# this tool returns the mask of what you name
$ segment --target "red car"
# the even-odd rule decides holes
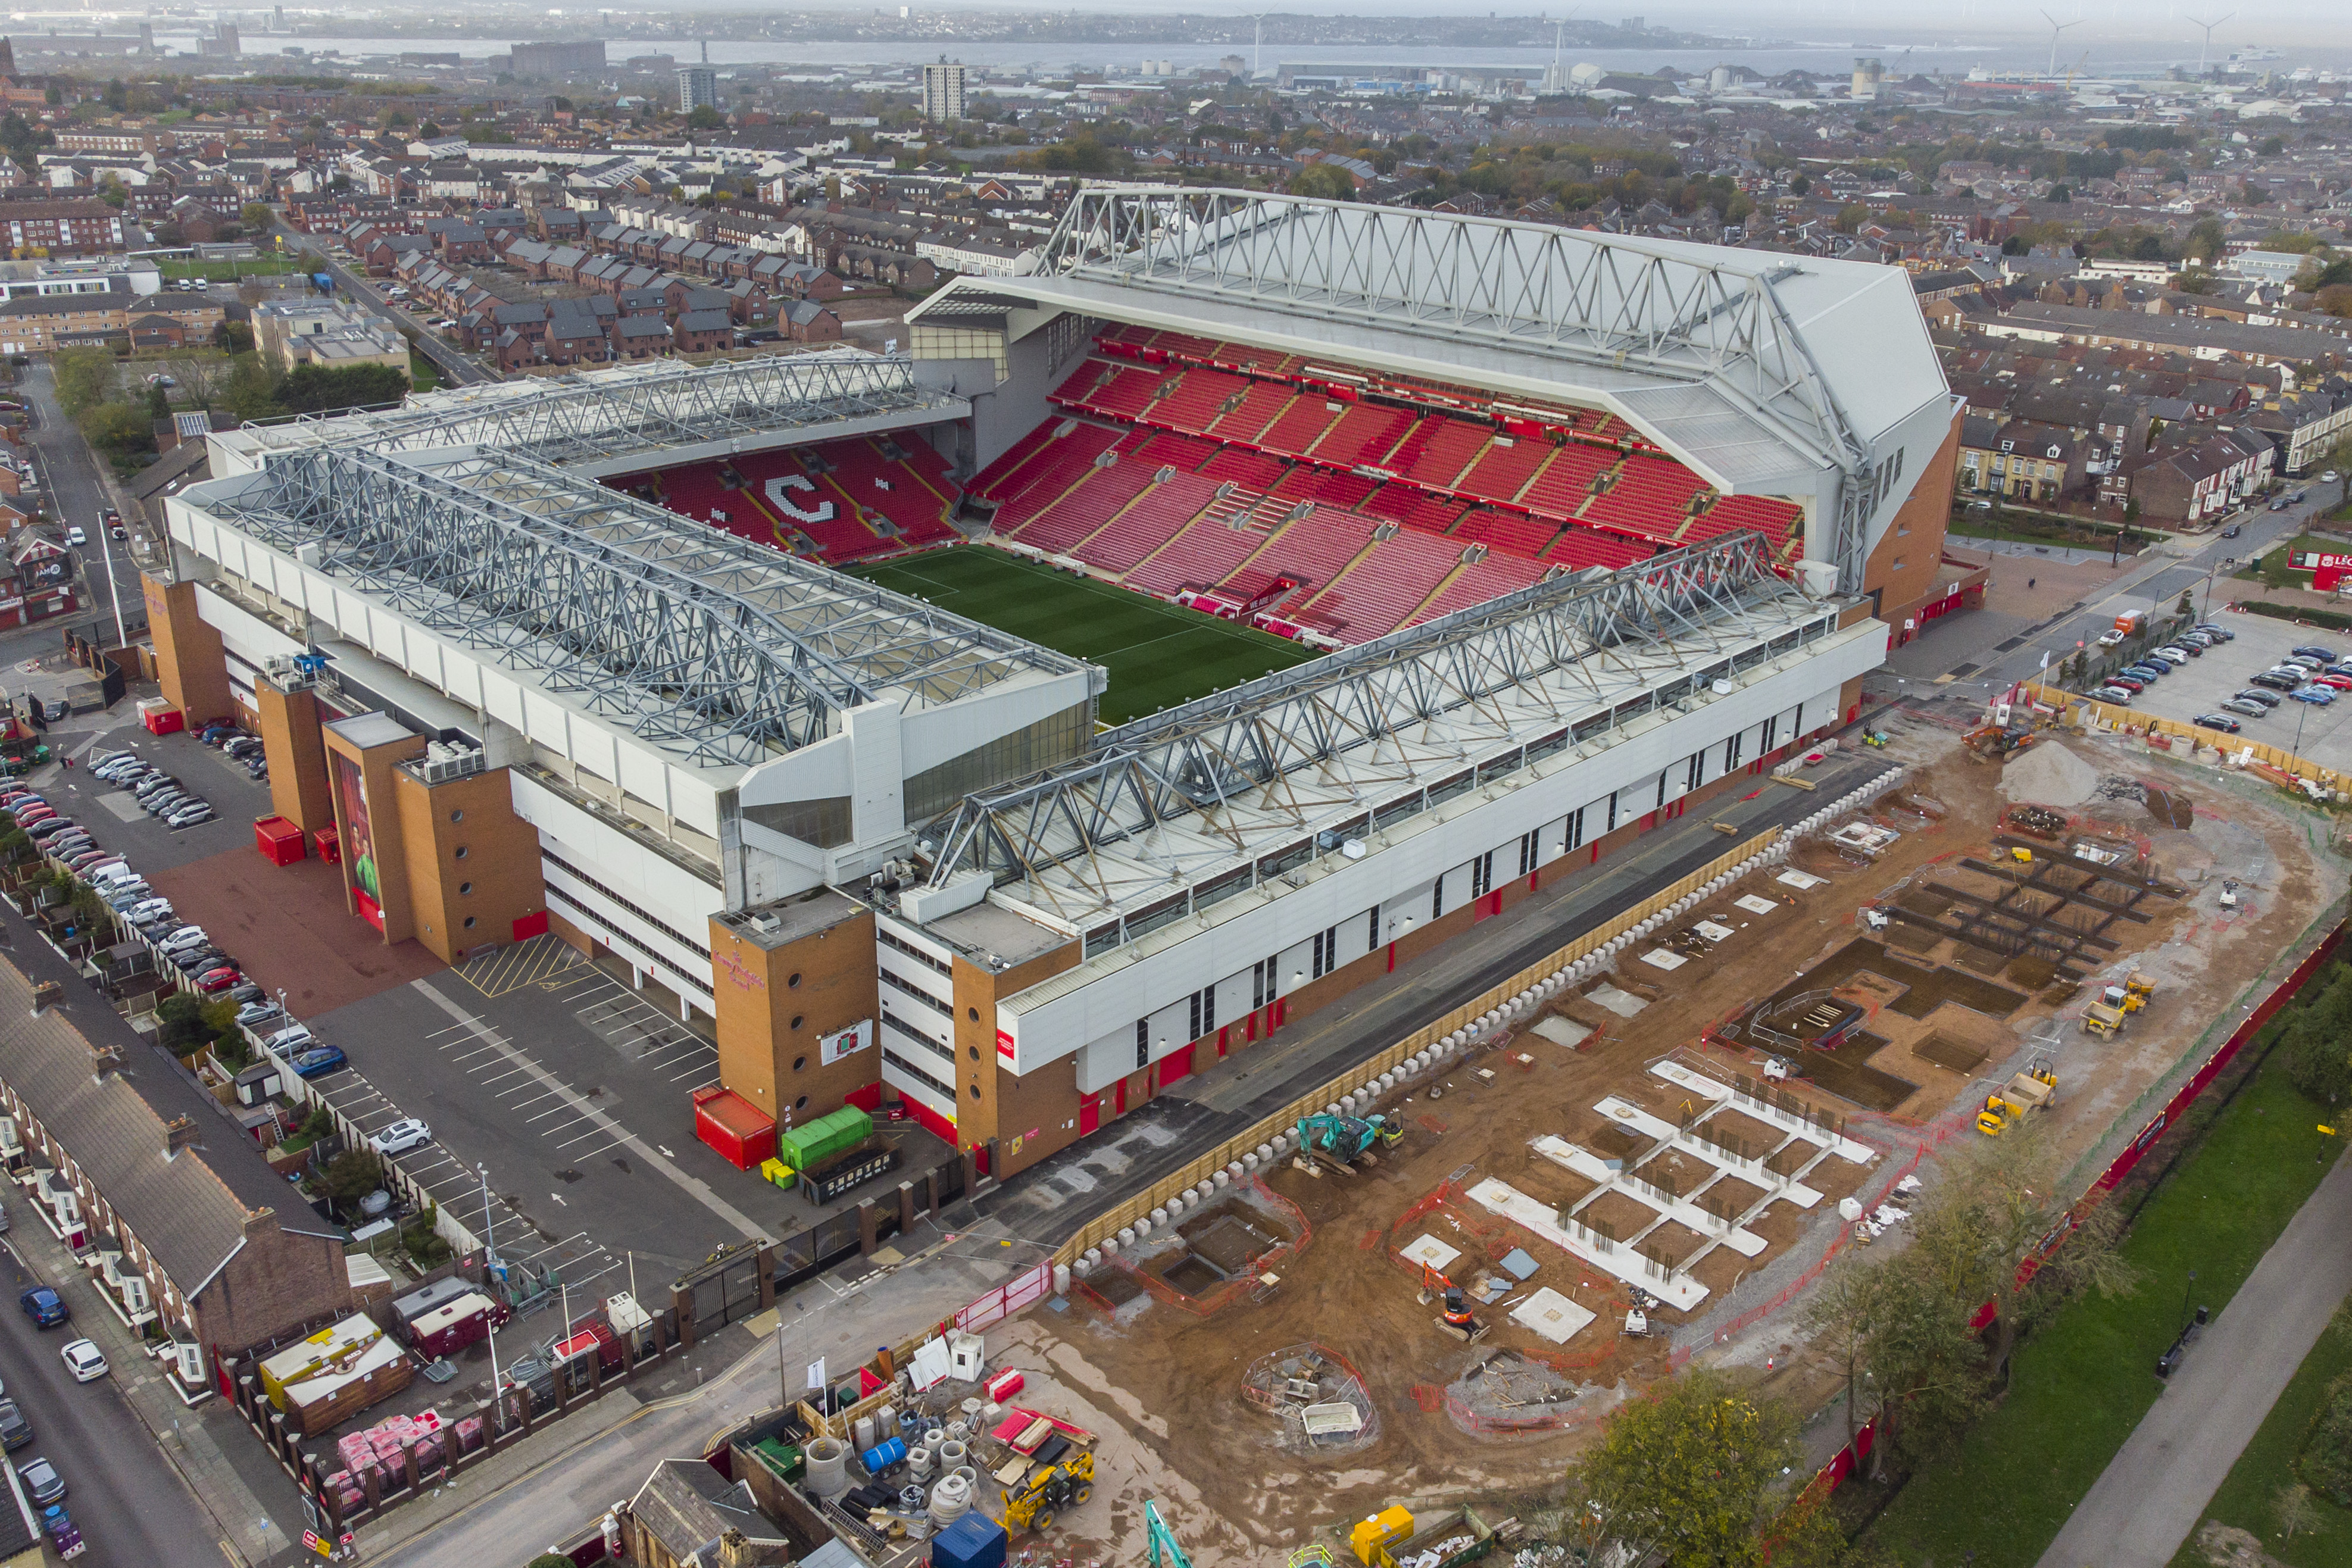
[[[2352,690],[2352,677],[2329,673],[2324,673],[2314,677],[2314,683],[2331,687],[2339,690]]]
[[[243,978],[239,971],[233,967],[223,966],[205,973],[195,981],[197,991],[209,994],[227,990],[241,983]]]

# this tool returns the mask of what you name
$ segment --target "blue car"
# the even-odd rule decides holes
[[[291,1064],[298,1076],[307,1079],[341,1069],[347,1066],[347,1057],[341,1048],[329,1046],[320,1046],[304,1051],[293,1058]]]
[[[2153,681],[2172,673],[2172,666],[2153,662],[2143,662],[2126,667],[2122,672],[2146,681]]]
[[[2305,687],[2288,694],[2293,700],[2320,706],[2331,705],[2339,694],[2333,689],[2326,686],[2315,685]]]
[[[57,1291],[49,1287],[40,1286],[24,1291],[20,1297],[20,1307],[39,1329],[47,1329],[66,1323],[70,1318],[69,1309]]]

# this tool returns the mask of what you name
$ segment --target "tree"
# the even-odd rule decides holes
[[[247,323],[225,321],[216,325],[212,337],[213,346],[235,356],[252,353],[254,346],[252,328]]]
[[[370,1149],[346,1150],[329,1163],[321,1177],[321,1184],[328,1196],[339,1202],[358,1201],[383,1186],[383,1163],[380,1156]]]
[[[686,122],[689,128],[697,130],[718,129],[726,123],[726,116],[715,105],[704,104],[696,107],[687,117]]]
[[[1691,1370],[1616,1411],[1596,1448],[1570,1473],[1570,1499],[1627,1548],[1630,1561],[1641,1561],[1654,1550],[1670,1568],[1759,1563],[1763,1561],[1763,1535],[1783,1473],[1797,1456],[1794,1418],[1776,1401],[1753,1395],[1717,1371]]]
[[[275,215],[268,203],[256,201],[245,204],[240,210],[240,217],[243,224],[251,228],[266,231],[273,222]]]
[[[289,413],[302,413],[397,404],[409,391],[409,382],[405,371],[382,365],[356,365],[328,369],[313,363],[299,367],[276,386],[274,400]]]
[[[228,363],[216,357],[184,354],[168,361],[167,368],[184,396],[209,413],[219,397],[222,384],[229,368]]]
[[[1848,1252],[1827,1273],[1806,1310],[1805,1324],[1814,1350],[1823,1355],[1843,1381],[1846,1447],[1851,1451],[1866,1419],[1863,1412],[1865,1395],[1863,1384],[1869,1377],[1869,1346],[1880,1300],[1881,1270],[1865,1264]]]
[[[2340,1506],[2352,1506],[2352,1373],[2345,1373],[2329,1382],[2321,1410],[2311,1425],[2299,1462],[2299,1469],[2305,1482]]]
[[[2280,1489],[2274,1495],[2272,1503],[2273,1517],[2279,1521],[2283,1539],[2291,1540],[2295,1533],[2314,1528],[2320,1518],[2312,1498],[2311,1489],[2300,1483],[2292,1483]]]
[[[2299,1092],[2330,1112],[2352,1101],[2352,967],[2338,965],[2326,985],[2305,1005],[2295,1010],[2286,1026],[2281,1045],[2287,1052],[2286,1064],[2290,1080]]]
[[[1331,163],[1315,163],[1301,170],[1289,183],[1288,190],[1291,195],[1325,200],[1340,201],[1352,200],[1356,193],[1355,179],[1345,170]]]
[[[1993,1301],[1997,1313],[1988,1368],[1997,1377],[2008,1373],[2016,1341],[2027,1317],[2089,1288],[2107,1296],[2131,1293],[2137,1273],[2113,1247],[2121,1225],[2113,1205],[2101,1205],[2073,1219],[2066,1239],[2022,1280],[2019,1276],[2028,1261],[2040,1256],[2045,1240],[2070,1222],[2069,1205],[2058,1195],[2059,1163],[2049,1134],[2030,1121],[1994,1140],[1977,1140],[1948,1161],[1943,1179],[1914,1214],[1915,1248],[1954,1301]]]
[[[2184,588],[2177,604],[2175,612],[2177,616],[2185,618],[2193,616],[2194,611],[2193,592],[2189,589]]]
[[[58,399],[68,416],[76,417],[106,400],[111,392],[117,369],[114,355],[101,348],[76,348],[58,351],[50,359]]]
[[[166,420],[172,416],[168,396],[164,389],[159,382],[149,384],[147,404],[150,418],[156,420]]]
[[[211,1037],[205,1033],[201,1002],[193,994],[182,992],[166,998],[156,1009],[159,1025],[159,1044],[179,1055],[192,1055]]]
[[[227,412],[241,420],[261,419],[283,414],[285,410],[278,405],[269,375],[257,355],[248,352],[234,356],[228,374],[220,386],[220,398]]]

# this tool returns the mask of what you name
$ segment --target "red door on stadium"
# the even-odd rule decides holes
[[[1189,1045],[1165,1057],[1160,1065],[1158,1086],[1163,1089],[1190,1075],[1192,1066],[1193,1045]]]
[[[1098,1093],[1087,1095],[1082,1098],[1078,1125],[1078,1132],[1082,1137],[1097,1131],[1100,1120],[1101,1098]]]

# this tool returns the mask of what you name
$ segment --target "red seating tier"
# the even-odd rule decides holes
[[[1350,473],[1334,473],[1306,463],[1292,467],[1267,493],[1284,499],[1315,500],[1341,510],[1355,510],[1378,486],[1374,480]]]
[[[1571,443],[1557,449],[1549,462],[1522,494],[1520,503],[1538,512],[1563,519],[1571,518],[1589,498],[1592,478],[1615,464],[1619,455],[1612,450]]]
[[[1497,552],[1465,570],[1411,620],[1416,625],[1480,604],[1538,582],[1548,568],[1545,563]]]
[[[1002,533],[1016,529],[1087,473],[1097,458],[1114,444],[1114,434],[1097,426],[1081,426],[1043,453],[1021,489],[1003,500],[992,524]]]
[[[1410,463],[1394,460],[1389,465],[1417,483],[1434,489],[1452,489],[1492,433],[1485,426],[1442,417],[1423,420],[1407,442],[1422,438]],[[1403,458],[1403,447],[1399,447],[1398,459]]]
[[[1339,618],[1349,641],[1360,642],[1381,636],[1406,623],[1440,583],[1458,566],[1462,546],[1448,539],[1406,528],[1377,545],[1327,589],[1305,602],[1304,611]]]
[[[1113,574],[1125,574],[1202,510],[1216,497],[1216,483],[1197,475],[1179,473],[1164,482],[1150,483],[1137,495],[1132,505],[1093,537],[1071,551],[1080,559]]]
[[[1317,505],[1307,515],[1281,528],[1248,563],[1253,570],[1287,574],[1318,591],[1340,574],[1369,542],[1374,524],[1361,517]]]
[[[1586,528],[1573,527],[1564,530],[1547,552],[1546,559],[1576,569],[1598,565],[1614,570],[1647,558],[1655,552],[1653,547]]]
[[[1359,510],[1368,514],[1397,521],[1433,532],[1446,532],[1464,513],[1461,502],[1434,495],[1408,484],[1391,483],[1381,486],[1363,500]]]
[[[1267,535],[1252,529],[1232,529],[1215,518],[1201,518],[1185,526],[1162,549],[1126,576],[1126,585],[1149,593],[1171,595],[1187,587],[1211,587],[1219,583],[1267,542]]]
[[[1137,464],[1122,462],[1108,468],[1094,468],[1077,486],[1045,508],[1011,535],[1020,542],[1051,553],[1065,553],[1107,522],[1150,483],[1151,471]]]
[[[1457,489],[1497,500],[1512,500],[1553,451],[1549,444],[1498,435],[1456,483]]]
[[[992,500],[1010,491],[1012,478],[1047,447],[1059,422],[1049,418],[1020,439],[976,474],[967,489],[971,494],[981,499]]]
[[[1194,368],[1184,372],[1175,390],[1162,399],[1150,411],[1153,421],[1192,433],[1204,431],[1220,412],[1224,403],[1253,384],[1244,378],[1212,369]]]
[[[1218,449],[1213,442],[1192,437],[1162,433],[1145,444],[1137,454],[1139,459],[1154,467],[1171,465],[1187,474],[1194,471]]]
[[[1212,422],[1208,433],[1221,439],[1257,442],[1276,415],[1292,400],[1293,395],[1289,387],[1267,383],[1252,384],[1239,405]]]
[[[1316,461],[1342,468],[1380,463],[1417,419],[1411,412],[1390,405],[1361,404],[1349,405],[1310,451]]]
[[[1265,492],[1280,480],[1286,472],[1285,466],[1279,458],[1229,445],[1222,447],[1198,469],[1205,476],[1234,483],[1243,489]]]
[[[1267,426],[1256,444],[1281,453],[1304,453],[1339,418],[1339,408],[1328,400],[1318,395],[1303,395],[1295,398]]]

